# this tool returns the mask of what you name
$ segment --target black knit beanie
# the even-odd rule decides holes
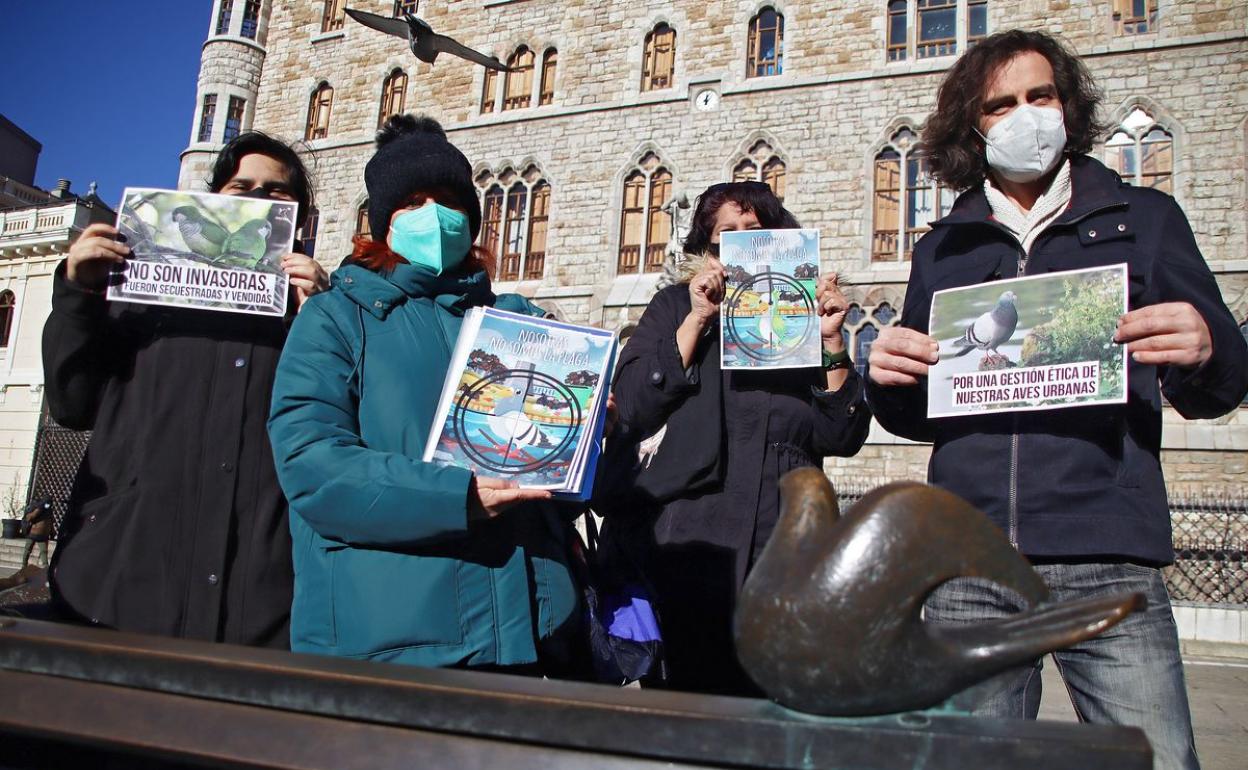
[[[471,165],[462,152],[449,142],[441,125],[434,119],[422,116],[397,115],[388,119],[377,135],[377,150],[365,167],[365,181],[368,194],[368,216],[372,237],[376,240],[384,241],[393,214],[418,190],[444,189],[450,191],[468,216],[472,237],[475,242],[481,223],[481,208],[471,177]]]

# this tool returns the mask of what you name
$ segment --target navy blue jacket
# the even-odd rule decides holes
[[[1128,264],[1130,309],[1166,302],[1190,302],[1209,325],[1213,356],[1196,371],[1129,363],[1127,404],[1048,411],[926,419],[926,382],[916,387],[883,387],[868,383],[868,400],[879,422],[894,435],[934,443],[928,480],[969,500],[999,524],[1024,554],[1035,560],[1109,559],[1159,565],[1173,561],[1169,513],[1160,460],[1162,394],[1186,418],[1213,418],[1236,408],[1248,390],[1248,349],[1199,250],[1185,216],[1173,198],[1159,191],[1127,185],[1113,172],[1089,157],[1072,158],[1072,202],[1036,240],[1026,263],[1026,275],[1124,263]],[[935,291],[1017,276],[1021,247],[1015,237],[993,220],[982,186],[960,194],[950,213],[916,244],[901,325],[927,334],[931,299]]]

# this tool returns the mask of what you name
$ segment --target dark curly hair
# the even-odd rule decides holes
[[[715,184],[705,190],[699,197],[683,247],[686,254],[697,255],[715,251],[711,239],[718,210],[727,202],[733,202],[744,212],[753,212],[764,229],[783,229],[796,228],[800,226],[795,217],[786,210],[767,184],[760,182],[733,182]]]
[[[286,167],[291,191],[298,203],[297,225],[302,225],[314,204],[310,175],[298,152],[289,145],[276,138],[259,131],[248,131],[237,136],[222,148],[215,161],[207,185],[209,192],[220,192],[237,173],[242,160],[247,155],[258,154],[272,158]]]
[[[1011,30],[992,35],[978,42],[959,58],[947,74],[938,91],[936,107],[925,123],[919,150],[927,159],[929,173],[943,185],[954,190],[963,190],[982,183],[988,171],[983,140],[977,132],[986,86],[999,68],[1021,53],[1035,52],[1045,57],[1053,68],[1054,80],[1063,109],[1067,139],[1065,154],[1071,155],[1088,153],[1105,129],[1097,114],[1102,95],[1082,61],[1055,37],[1042,32]]]

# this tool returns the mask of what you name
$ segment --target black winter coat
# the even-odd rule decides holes
[[[293,578],[286,504],[276,478],[266,429],[273,379],[287,328],[280,318],[112,302],[68,282],[63,262],[54,276],[52,311],[44,329],[43,356],[48,404],[53,418],[69,428],[94,430],[77,478],[51,571],[54,597],[62,607],[90,622],[127,631],[286,648]]]
[[[1027,556],[1041,560],[1113,559],[1160,565],[1173,561],[1169,513],[1160,460],[1161,426],[1160,387],[1171,404],[1187,418],[1211,418],[1236,408],[1248,389],[1248,349],[1199,250],[1185,216],[1173,198],[1159,191],[1127,185],[1114,173],[1092,158],[1072,158],[1072,202],[1035,241],[1026,263],[1026,275],[1127,263],[1130,309],[1166,302],[1190,302],[1209,325],[1213,356],[1195,372],[1129,363],[1127,404],[1036,412],[926,419],[926,387],[882,387],[868,383],[868,397],[878,421],[890,432],[911,439],[934,442],[929,481],[957,493],[988,514]],[[901,325],[927,333],[932,295],[935,291],[1017,276],[1021,247],[1013,235],[994,222],[982,186],[962,193],[947,216],[916,244]]]
[[[679,284],[656,293],[622,352],[614,385],[621,432],[636,437],[653,435],[677,408],[694,409],[698,418],[666,433],[655,462],[679,462],[702,454],[707,441],[719,441],[718,481],[712,478],[703,491],[675,497],[648,511],[646,536],[650,539],[647,572],[656,590],[675,686],[689,689],[737,693],[750,691],[735,663],[731,638],[732,613],[738,590],[772,532],[779,513],[778,479],[790,470],[808,466],[821,467],[824,456],[853,456],[866,440],[871,418],[863,396],[861,382],[852,368],[845,384],[835,392],[826,392],[826,376],[820,368],[761,371],[721,371],[717,327],[700,340],[693,369],[686,375],[676,343],[676,330],[692,308],[686,284]]]

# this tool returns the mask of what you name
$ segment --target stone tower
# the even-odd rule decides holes
[[[192,130],[188,147],[182,154],[178,187],[182,189],[203,189],[213,159],[223,144],[252,126],[266,52],[265,46],[273,0],[213,0],[209,36],[203,47]]]

